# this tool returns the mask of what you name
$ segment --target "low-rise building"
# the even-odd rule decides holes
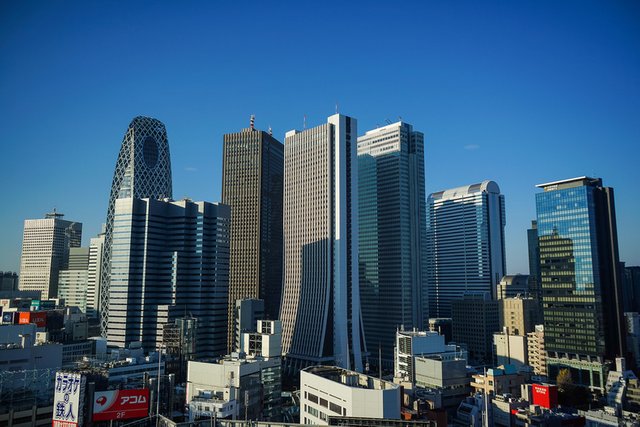
[[[487,369],[485,373],[473,375],[471,385],[475,392],[482,392],[495,395],[505,394],[509,394],[515,397],[520,397],[520,386],[525,383],[526,377],[518,372],[516,368],[512,365],[504,365],[497,368]]]
[[[399,420],[402,397],[400,386],[396,384],[356,372],[333,366],[313,366],[300,371],[301,392],[300,397],[300,424],[307,424],[328,425],[328,419],[332,416],[355,417],[364,417],[376,419],[384,419]]]
[[[514,335],[504,332],[494,334],[494,345],[497,365],[513,365],[517,367],[528,365],[528,357],[527,337],[520,335]]]

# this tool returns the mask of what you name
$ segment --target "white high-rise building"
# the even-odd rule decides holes
[[[462,298],[465,292],[489,292],[495,300],[497,287],[506,270],[504,233],[505,221],[504,196],[500,194],[500,189],[495,181],[485,181],[481,183],[456,188],[431,194],[428,198],[427,241],[427,264],[429,315],[433,317],[452,317],[452,301]]]
[[[296,369],[318,363],[331,363],[349,369],[362,370],[362,350],[364,343],[361,328],[358,271],[357,159],[356,144],[357,132],[356,119],[337,114],[328,118],[328,123],[302,131],[291,131],[286,134],[285,145],[284,212],[284,284],[281,316],[283,331],[283,351],[289,368]]]
[[[59,271],[68,267],[69,249],[73,247],[79,247],[81,243],[82,223],[63,220],[63,214],[58,213],[54,212],[47,214],[44,219],[25,220],[24,226],[23,241],[19,282],[19,290],[26,291],[41,291],[41,299],[46,299],[57,296],[57,292],[59,276]]]
[[[87,315],[93,318],[97,318],[100,310],[100,296],[101,270],[104,251],[105,234],[103,225],[103,230],[98,236],[91,239],[89,249],[89,260],[87,284],[87,295],[86,299]]]

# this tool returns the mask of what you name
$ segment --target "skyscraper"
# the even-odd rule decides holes
[[[128,128],[123,140],[116,164],[111,190],[106,221],[104,248],[100,286],[101,329],[104,337],[108,325],[109,303],[109,290],[111,275],[111,255],[114,223],[115,201],[119,198],[148,198],[159,199],[172,197],[172,181],[170,157],[167,135],[164,124],[156,119],[138,116],[133,119]]]
[[[541,300],[540,283],[541,280],[539,267],[540,251],[538,237],[537,222],[533,219],[531,222],[531,228],[527,230],[528,251],[529,265],[529,284],[531,296],[539,301]]]
[[[59,276],[59,271],[68,267],[69,249],[73,247],[79,247],[81,243],[82,223],[63,220],[64,215],[59,213],[55,212],[47,214],[44,219],[25,220],[24,226],[23,241],[19,282],[19,289],[25,291],[42,291],[41,298],[46,299],[57,296],[57,292]]]
[[[105,235],[104,230],[104,223],[102,232],[90,240],[89,253],[89,259],[87,283],[87,315],[92,318],[96,318],[100,311],[100,292],[101,288],[100,284],[102,279],[101,271],[104,252],[104,240]]]
[[[288,366],[293,369],[320,363],[332,363],[348,369],[362,370],[362,352],[364,341],[361,331],[360,300],[358,281],[358,216],[356,139],[357,133],[356,119],[337,114],[329,117],[327,123],[310,129],[287,132],[285,140],[284,217],[284,284],[281,317],[283,328],[283,352],[286,356]]]
[[[108,335],[108,343],[123,347],[140,340],[147,351],[157,348],[162,341],[163,326],[189,314],[197,319],[196,352],[197,357],[215,357],[226,354],[229,248],[229,207],[225,205],[184,200],[174,202],[145,199],[121,198],[115,202],[114,217]]]
[[[489,292],[496,299],[496,286],[504,275],[506,269],[504,241],[505,214],[504,199],[496,182],[490,181],[461,187],[431,194],[428,199],[427,243],[427,261],[429,313],[433,317],[451,317],[451,305],[454,300],[462,297],[465,291]]]
[[[65,305],[78,307],[84,313],[86,313],[87,301],[88,268],[89,266],[89,247],[82,247],[80,248],[70,248],[68,266],[65,270],[60,270],[59,278],[58,297],[65,299]]]
[[[222,203],[231,206],[231,225],[229,295],[229,326],[235,325],[236,301],[246,299],[261,299],[265,301],[266,317],[272,319],[278,319],[282,294],[282,230],[284,146],[267,132],[255,130],[252,117],[251,127],[240,132],[224,135],[223,156]],[[229,352],[234,349],[234,328],[230,327],[228,339]]]
[[[398,327],[424,329],[428,323],[425,261],[426,237],[425,180],[424,169],[424,135],[420,132],[414,131],[411,125],[403,122],[398,122],[367,132],[358,139],[359,262],[362,315],[365,335],[370,350],[375,353],[377,348],[381,346],[383,363],[388,368],[393,368],[395,334]],[[370,360],[377,365],[378,361],[376,356]]]
[[[605,381],[605,360],[613,361],[616,356],[624,355],[624,329],[621,308],[621,289],[613,188],[602,187],[602,180],[598,178],[580,177],[538,185],[544,192],[536,194],[537,223],[540,253],[540,269],[546,351],[549,376],[554,379],[561,368],[569,368],[575,383],[603,389]]]

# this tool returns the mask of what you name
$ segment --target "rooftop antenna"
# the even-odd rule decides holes
[[[250,117],[250,126],[251,130],[254,130],[255,117],[256,116],[252,114]]]
[[[335,107],[335,113],[338,114],[339,112],[339,107],[338,102],[336,102]]]
[[[306,129],[306,113],[303,117],[303,129]]]
[[[398,116],[399,121],[402,121],[402,117],[400,116]]]
[[[269,124],[268,131],[269,135],[271,135],[272,137],[273,133],[272,128]]]
[[[387,124],[391,124],[391,121],[389,119],[385,119],[385,121]]]

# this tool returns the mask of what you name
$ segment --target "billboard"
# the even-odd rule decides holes
[[[54,388],[54,397],[52,427],[71,427],[82,426],[83,418],[83,412],[85,379],[81,374],[65,372],[56,372]]]
[[[556,408],[558,404],[558,395],[557,386],[551,385],[532,384],[532,403],[539,406],[550,409]]]
[[[147,417],[149,410],[149,389],[134,389],[132,390],[120,390],[98,391],[94,392],[93,405],[93,421],[105,421]]]
[[[27,311],[29,312],[18,312],[18,324],[24,324],[35,323],[37,327],[46,327],[46,312],[33,312]]]

